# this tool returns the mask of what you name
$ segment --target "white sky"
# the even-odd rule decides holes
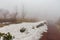
[[[11,11],[15,9],[15,6],[17,6],[19,2],[20,1],[14,0],[0,0],[0,8],[5,9],[7,9]]]
[[[42,19],[50,19],[50,20],[55,20],[56,17],[56,21],[60,17],[60,0],[0,0],[0,8],[2,8],[2,9],[8,9],[10,12],[14,12],[15,11],[15,7],[17,6],[18,7],[18,12],[19,12],[19,14],[21,14],[22,13],[22,4],[24,4],[24,10],[25,10],[25,12],[27,15],[26,16],[28,16],[28,17],[38,17]],[[20,15],[19,16],[20,16]]]

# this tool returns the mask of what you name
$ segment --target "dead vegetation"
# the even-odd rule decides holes
[[[25,18],[26,14],[23,13],[21,18],[17,18],[18,12],[12,13],[8,19],[8,16],[6,16],[10,13],[7,9],[5,12],[4,8],[2,11],[0,8],[0,16],[1,14],[0,19],[0,27],[2,27],[6,25],[19,23],[26,22],[35,22],[39,20],[36,18]]]
[[[25,22],[34,22],[38,21],[38,20],[34,18],[32,19],[27,18],[23,19],[5,19],[7,20],[1,19],[0,22],[0,27],[11,24],[13,24]]]
[[[17,19],[17,23],[26,22],[35,22],[39,20],[36,18],[31,18],[33,19],[27,18],[23,18],[25,19],[20,18],[22,19]]]

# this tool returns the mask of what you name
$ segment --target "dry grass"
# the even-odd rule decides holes
[[[15,24],[25,22],[35,22],[39,20],[36,18],[31,19],[29,18],[24,18],[26,19],[19,18],[21,19],[17,19],[16,22],[12,22],[9,24]],[[10,25],[8,24],[2,24],[1,22],[0,27],[6,26],[4,25]]]
[[[37,18],[29,19],[31,18],[27,18],[23,19],[17,19],[17,23],[26,22],[35,22],[39,20]]]
[[[5,24],[0,24],[0,28],[1,27],[5,26]]]

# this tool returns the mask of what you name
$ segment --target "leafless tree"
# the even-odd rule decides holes
[[[16,10],[15,13],[13,13],[11,14],[9,19],[6,20],[12,23],[16,23],[17,21],[17,16],[18,12],[17,11],[17,7],[14,9]]]
[[[7,15],[9,14],[9,11],[7,10],[3,12],[4,19],[7,19]]]
[[[15,20],[13,22],[17,23],[15,22],[17,21],[18,9],[16,5],[15,11],[17,12],[14,13],[12,18],[14,19],[11,20]]]
[[[25,9],[24,4],[23,2],[22,4],[22,23],[25,19],[26,13],[24,9]]]
[[[9,11],[4,9],[0,9],[0,23],[3,23],[6,19],[7,15],[9,12]],[[1,18],[2,17],[4,18]]]
[[[10,20],[12,23],[16,23],[17,22],[17,18],[15,17],[17,17],[17,13],[14,13],[12,17],[11,16]]]

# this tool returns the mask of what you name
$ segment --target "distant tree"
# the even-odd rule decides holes
[[[25,17],[25,13],[22,13],[22,19],[26,18]]]
[[[4,19],[7,19],[7,14],[8,16],[9,12],[10,11],[6,10],[3,12],[3,15]]]
[[[15,21],[12,21],[16,23],[17,21],[18,9],[16,5],[15,11],[17,11],[13,14],[12,19],[13,20]]]
[[[9,12],[9,11],[4,9],[0,9],[0,23],[2,23],[6,20],[7,16],[7,15]]]
[[[17,6],[15,9],[15,12],[11,14],[9,19],[7,20],[12,23],[16,23],[17,21],[17,17],[18,13],[17,10]]]
[[[22,23],[25,19],[26,13],[24,9],[24,4],[22,4]]]
[[[17,21],[17,14],[19,13],[14,13],[12,17],[11,16],[11,21],[16,23]]]

